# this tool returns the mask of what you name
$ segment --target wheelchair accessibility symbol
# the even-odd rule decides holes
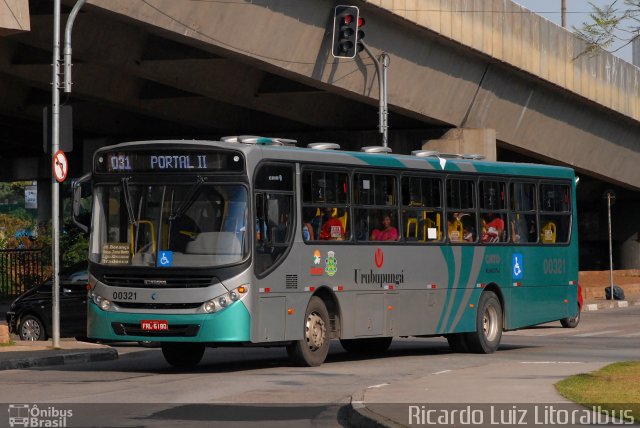
[[[522,254],[513,254],[512,257],[512,278],[515,279],[522,279],[523,275],[523,258]]]
[[[173,253],[172,251],[160,251],[158,255],[158,266],[161,267],[169,267],[172,265]]]

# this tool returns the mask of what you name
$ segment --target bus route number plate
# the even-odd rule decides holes
[[[168,326],[168,321],[164,320],[142,320],[141,323],[141,329],[147,331],[164,331],[169,329]]]

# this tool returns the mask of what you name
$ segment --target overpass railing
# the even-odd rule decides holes
[[[17,296],[26,290],[42,281],[43,277],[42,258],[42,254],[41,250],[25,249],[5,249],[0,251],[0,300],[5,300]]]

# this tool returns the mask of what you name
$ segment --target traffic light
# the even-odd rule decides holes
[[[334,57],[341,58],[354,58],[358,50],[357,46],[359,17],[359,8],[354,6],[339,5],[335,7],[333,36],[332,53]]]
[[[357,22],[357,28],[356,49],[357,53],[361,52],[364,48],[362,41],[364,39],[365,35],[363,28],[365,24],[365,20],[363,17],[359,16]]]

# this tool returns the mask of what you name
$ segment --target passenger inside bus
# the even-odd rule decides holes
[[[482,242],[488,243],[492,243],[504,241],[503,236],[504,236],[505,224],[503,219],[496,213],[487,213],[484,217],[482,223],[483,229],[482,238]]]
[[[345,236],[345,230],[340,219],[338,218],[337,213],[338,209],[329,208],[325,208],[324,211],[323,218],[329,219],[323,223],[320,232],[320,240],[344,240]]]
[[[462,213],[454,212],[449,215],[448,222],[448,235],[451,242],[471,242],[475,241],[474,227],[463,220],[466,217],[472,217],[467,213]]]
[[[308,222],[303,222],[302,229],[303,237],[304,241],[310,241],[315,240],[314,228],[311,224],[311,220]]]
[[[391,225],[392,221],[390,214],[384,214],[382,221],[382,226],[378,229],[374,229],[371,234],[370,239],[376,241],[398,241],[398,233],[397,228]]]
[[[518,213],[519,214],[515,214],[515,218],[511,220],[511,236],[512,242],[517,243],[525,243],[529,241],[529,229],[527,225],[526,220],[523,215]]]

